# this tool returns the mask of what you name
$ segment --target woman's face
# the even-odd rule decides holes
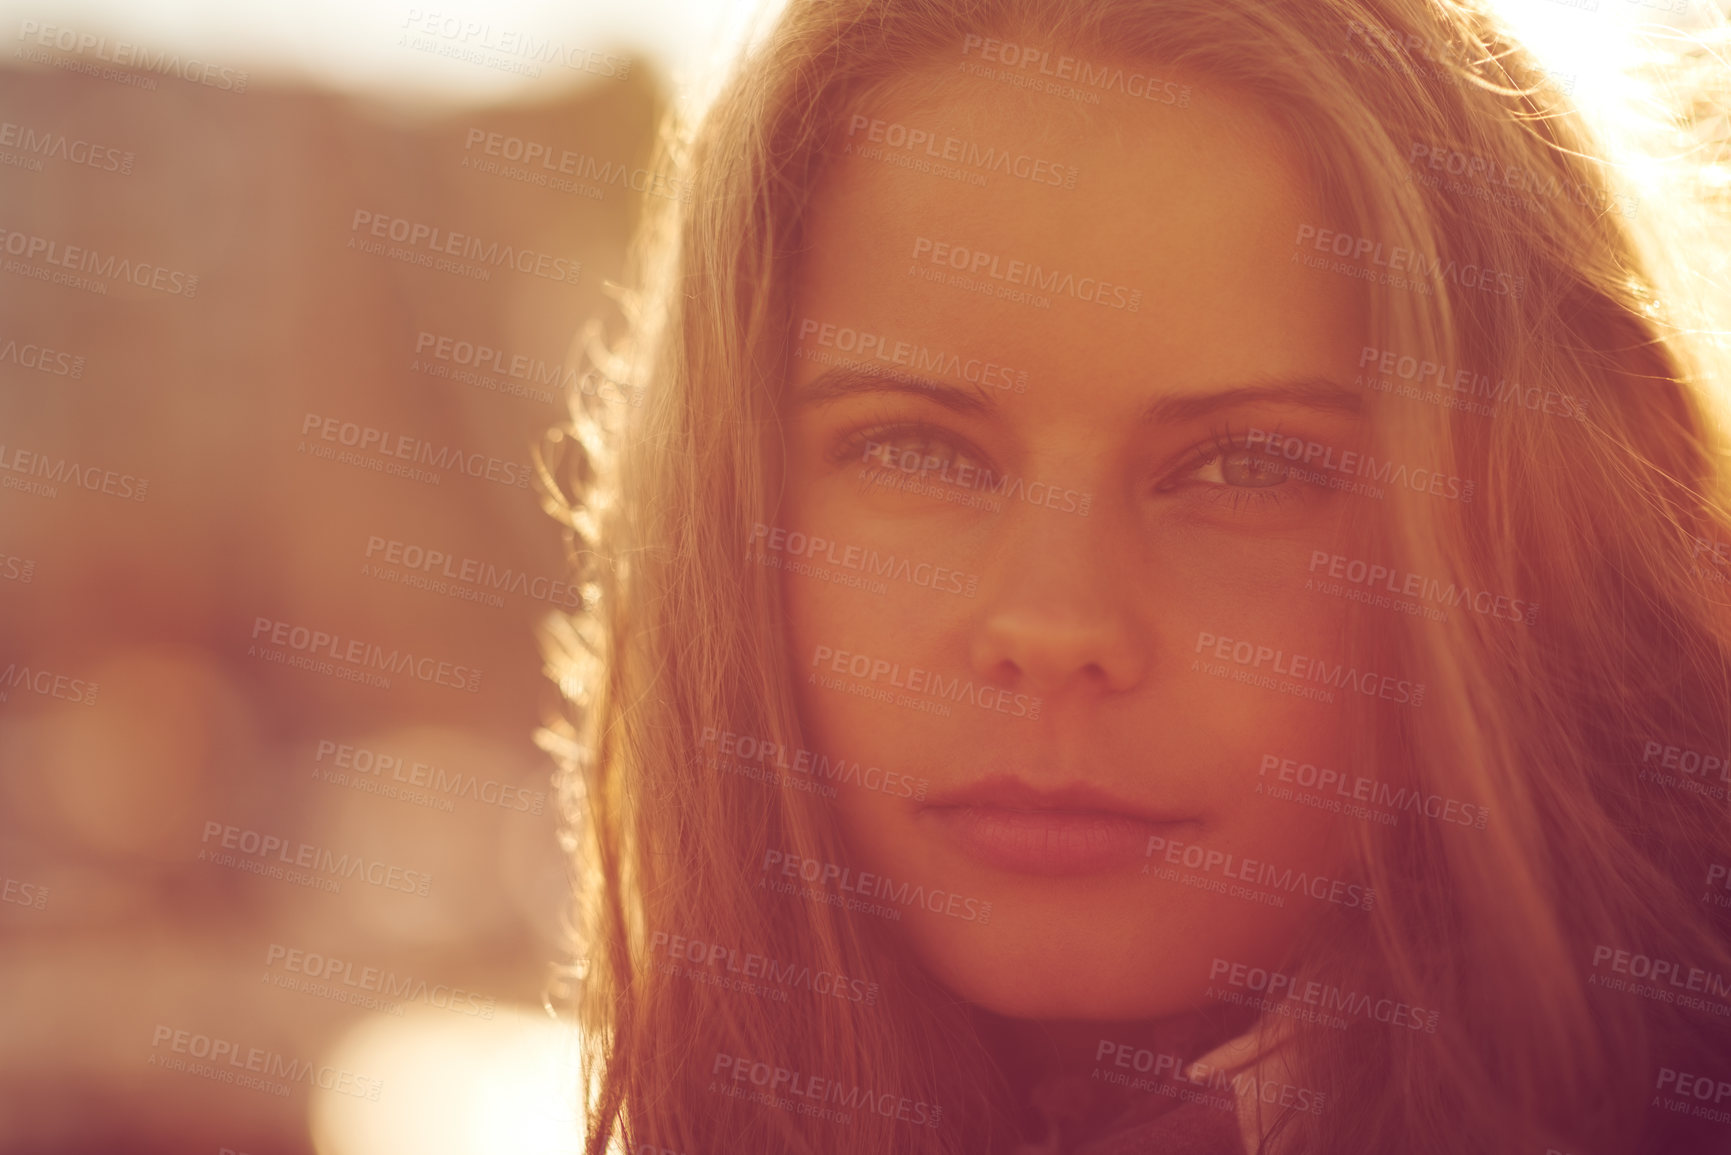
[[[1003,1015],[1040,1019],[1144,1019],[1199,1008],[1220,965],[1275,963],[1304,921],[1355,910],[1339,818],[1271,792],[1288,762],[1340,768],[1341,706],[1245,680],[1304,685],[1313,660],[1352,663],[1340,640],[1344,601],[1307,588],[1315,553],[1339,548],[1355,495],[1290,476],[1266,449],[1271,433],[1348,451],[1365,440],[1354,377],[1365,334],[1358,281],[1294,262],[1297,230],[1322,220],[1290,154],[1252,104],[1194,82],[1186,105],[1114,94],[1090,107],[936,66],[845,125],[812,206],[796,291],[779,532],[755,537],[757,560],[781,566],[806,747],[888,773],[841,786],[837,799],[853,867],[921,897],[905,903],[879,897],[926,967],[960,997]]]

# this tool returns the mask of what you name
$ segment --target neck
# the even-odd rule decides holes
[[[1134,1068],[1128,1065],[1138,1050],[1173,1057],[1179,1069],[1248,1028],[1255,1019],[1239,1008],[1211,1008],[1153,1020],[1019,1020],[976,1010],[981,1039],[994,1057],[1016,1105],[1023,1134],[1039,1136],[1051,1115],[1094,1120],[1116,1116],[1141,1094],[1098,1077],[1096,1073],[1130,1074],[1146,1069],[1146,1058]]]

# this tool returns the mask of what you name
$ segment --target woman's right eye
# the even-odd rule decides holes
[[[957,470],[969,466],[981,474],[988,471],[987,463],[965,441],[936,426],[919,422],[889,426],[879,426],[858,430],[841,438],[830,455],[833,464],[844,465],[851,463],[914,476],[927,475],[932,480],[952,478]]]

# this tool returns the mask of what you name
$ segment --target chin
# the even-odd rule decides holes
[[[1056,935],[1014,936],[989,932],[997,928],[969,927],[975,934],[955,934],[948,928],[921,928],[914,931],[916,957],[936,981],[965,1002],[1003,1017],[1030,1020],[1118,1021],[1159,1018],[1199,1007],[1204,991],[1150,966],[1147,957],[1139,959],[1115,949],[1097,949],[1083,941]]]

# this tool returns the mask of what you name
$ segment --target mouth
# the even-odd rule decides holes
[[[1164,811],[1131,802],[1082,783],[1044,791],[1016,778],[997,776],[931,798],[921,808],[918,815],[962,854],[984,865],[1011,873],[1048,876],[1095,875],[1124,869],[1146,859],[1148,838],[1200,820],[1198,816]]]

